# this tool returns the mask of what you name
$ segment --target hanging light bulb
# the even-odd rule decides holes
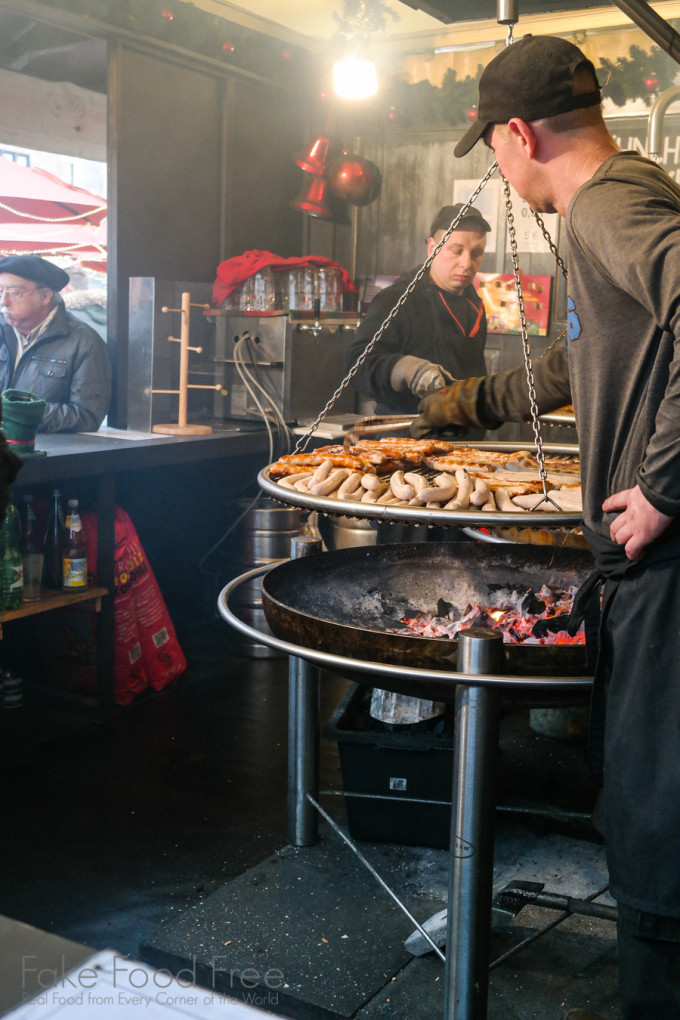
[[[375,95],[378,89],[378,82],[376,68],[374,62],[370,60],[348,57],[334,64],[334,88],[337,95],[345,99],[362,99]]]

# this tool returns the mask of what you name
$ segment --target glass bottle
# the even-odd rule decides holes
[[[0,544],[2,551],[2,610],[18,609],[21,604],[23,595],[23,566],[20,548],[21,526],[19,513],[14,505],[10,503],[0,530]]]
[[[33,503],[33,494],[24,494],[25,511],[23,533],[21,543],[21,550],[23,566],[23,601],[37,601],[40,597],[40,592],[43,564],[43,552],[36,534],[36,518]]]
[[[43,568],[43,583],[46,587],[55,588],[61,588],[63,582],[62,547],[64,523],[63,512],[61,506],[61,493],[58,489],[52,492],[52,505],[48,519],[43,548],[44,555]]]
[[[65,525],[62,549],[63,587],[66,592],[81,591],[87,587],[88,582],[86,542],[82,523],[79,512],[77,499],[69,499],[68,504],[68,510]]]

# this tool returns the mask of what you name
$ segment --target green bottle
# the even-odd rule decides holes
[[[10,610],[19,608],[23,598],[23,561],[20,548],[21,532],[20,516],[15,506],[10,503],[0,530],[0,547],[2,551],[2,610]]]

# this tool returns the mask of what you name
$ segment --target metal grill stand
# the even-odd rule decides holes
[[[446,959],[444,1020],[485,1020],[487,1015],[494,825],[495,752],[498,732],[498,698],[502,689],[520,685],[541,688],[589,687],[593,679],[581,677],[504,677],[496,669],[503,642],[495,632],[477,630],[461,633],[461,672],[450,672],[361,661],[297,645],[260,632],[239,620],[229,608],[229,598],[237,588],[270,568],[260,567],[231,581],[219,594],[218,609],[225,621],[252,640],[259,641],[287,654],[336,672],[357,671],[373,674],[381,687],[390,690],[391,678],[398,677],[401,688],[405,678],[413,681],[415,694],[419,680],[445,680],[451,683],[451,696],[456,701],[456,725],[448,905],[448,951]],[[298,845],[311,845],[316,834],[308,812],[318,808],[314,795],[318,787],[318,682],[315,668],[303,674],[291,664],[291,694],[289,724],[289,834]],[[399,900],[378,876],[379,881],[399,904]],[[336,828],[324,811],[320,813]]]

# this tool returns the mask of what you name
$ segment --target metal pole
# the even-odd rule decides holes
[[[289,732],[288,755],[288,814],[287,835],[289,844],[295,846],[310,846],[318,840],[318,815],[313,806],[307,799],[308,792],[316,799],[318,795],[319,717],[319,670],[315,665],[303,659],[291,656],[289,660]],[[321,552],[321,540],[312,536],[300,535],[291,539],[291,559]]]
[[[456,698],[447,931],[444,1020],[485,1020],[487,1015],[489,948],[493,871],[495,762],[498,743],[498,694],[492,687],[459,685],[456,691]],[[475,675],[500,672],[503,660],[502,636],[498,632],[479,628],[461,632],[458,636],[458,672]]]

